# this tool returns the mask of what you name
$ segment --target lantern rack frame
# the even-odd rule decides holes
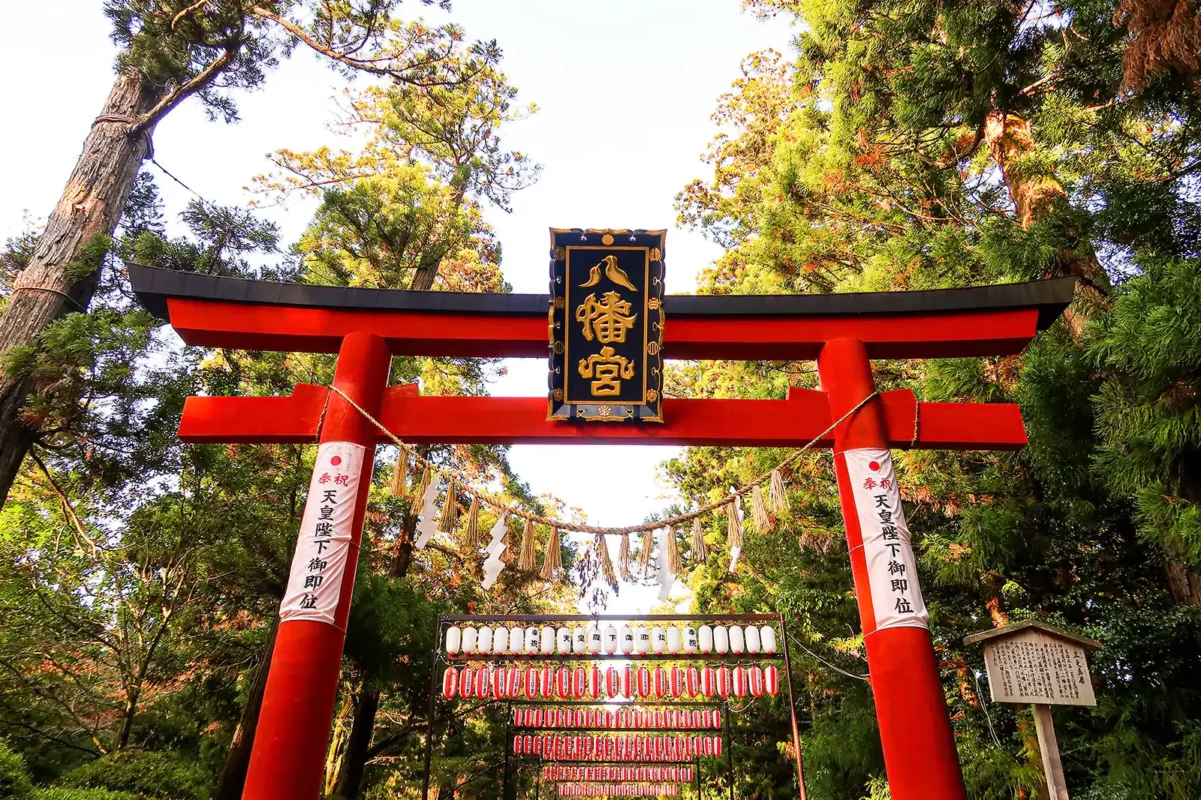
[[[437,674],[440,664],[458,664],[474,661],[540,661],[544,662],[584,660],[657,661],[716,661],[729,662],[767,660],[783,660],[795,766],[800,797],[806,797],[801,746],[790,660],[787,626],[784,614],[773,614],[479,614],[441,614],[436,619],[430,680],[422,795],[423,800],[429,799],[433,744],[436,733]],[[513,654],[497,653],[449,655],[442,652],[445,628],[453,624],[595,622],[693,622],[694,623],[776,623],[779,627],[778,652],[729,654],[705,653],[517,653]],[[645,702],[638,700],[539,700],[515,698],[506,701],[504,769],[502,775],[502,800],[509,800],[510,766],[514,760],[520,765],[525,759],[515,759],[512,752],[512,706],[517,705],[591,706],[604,705],[651,706],[727,707],[722,729],[655,729],[655,733],[719,733],[724,736],[730,800],[734,797],[732,714],[734,710],[728,703],[711,701]],[[536,763],[645,766],[694,765],[696,769],[698,800],[701,796],[700,757],[686,761],[605,761],[547,760],[539,756]],[[613,728],[571,728],[579,732],[613,732]],[[547,730],[569,730],[562,728],[526,728],[522,731]],[[487,706],[503,702],[494,698]]]

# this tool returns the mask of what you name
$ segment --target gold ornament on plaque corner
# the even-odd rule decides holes
[[[614,237],[610,234],[607,233],[602,236],[602,243],[607,246],[614,244]]]

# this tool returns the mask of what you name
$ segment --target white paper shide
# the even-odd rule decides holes
[[[329,442],[320,444],[301,524],[287,589],[280,610],[281,621],[312,620],[333,624],[349,556],[353,522],[365,449],[362,445],[346,442]]]
[[[886,449],[860,448],[845,451],[846,462],[861,530],[875,620],[877,630],[892,627],[928,627],[928,614],[921,593],[908,529],[903,510],[890,452]]]

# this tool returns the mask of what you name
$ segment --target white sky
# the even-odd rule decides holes
[[[784,22],[761,22],[741,12],[739,0],[558,0],[455,0],[453,16],[473,39],[497,39],[505,51],[504,68],[525,103],[536,102],[539,113],[505,131],[506,146],[526,152],[545,167],[540,183],[516,195],[511,216],[493,209],[487,214],[503,246],[503,272],[516,292],[546,293],[548,227],[613,227],[668,228],[666,263],[669,293],[692,293],[697,272],[720,253],[696,233],[674,228],[673,196],[692,178],[710,174],[698,157],[716,130],[709,119],[718,96],[739,76],[739,62],[747,53],[767,47],[786,51],[791,34]],[[0,28],[9,34],[0,53],[0,107],[8,112],[0,133],[0,152],[9,153],[0,199],[0,237],[20,231],[25,213],[40,224],[57,199],[111,83],[115,50],[98,0],[45,0],[0,4]],[[160,124],[154,138],[156,160],[207,199],[232,204],[248,200],[244,187],[268,166],[263,154],[281,147],[299,150],[336,142],[326,128],[343,81],[306,52],[300,52],[267,79],[265,89],[237,97],[243,121],[232,126],[208,121],[196,103],[187,103]],[[657,481],[657,465],[676,452],[674,448],[627,446],[517,446],[510,453],[514,467],[536,492],[553,494],[586,512],[595,524],[634,524],[664,505],[666,489]],[[495,395],[526,396],[545,393],[545,360],[510,360],[509,373],[492,388]],[[296,204],[266,212],[281,225],[285,243],[291,243],[308,222],[312,204]],[[171,215],[182,209],[191,196],[165,176],[155,174]],[[54,48],[45,46],[46,6],[56,8]],[[628,600],[643,606],[650,593],[641,590]],[[416,14],[421,6],[410,1],[401,9]],[[444,15],[425,9],[431,22]]]

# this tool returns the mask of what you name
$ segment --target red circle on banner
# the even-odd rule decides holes
[[[869,468],[873,471],[877,471],[881,468],[879,462],[875,461],[871,461],[869,464]]]

